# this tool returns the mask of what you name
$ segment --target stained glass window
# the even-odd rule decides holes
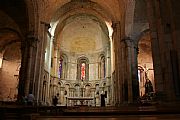
[[[85,63],[81,63],[81,80],[84,80],[85,78]]]
[[[62,76],[62,71],[63,63],[63,59],[61,59],[59,60],[59,64],[58,77],[61,78]]]

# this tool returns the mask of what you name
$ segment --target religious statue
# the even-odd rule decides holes
[[[145,83],[145,94],[149,94],[149,93],[153,92],[153,86],[150,80],[148,78]]]
[[[146,69],[145,74],[145,81],[146,79],[145,86],[145,94],[150,94],[148,93],[153,92],[153,87],[152,83],[148,77],[148,75],[147,77],[148,71],[150,69]],[[146,68],[146,67],[145,66],[145,68]]]

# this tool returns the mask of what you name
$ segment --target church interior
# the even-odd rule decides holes
[[[1,103],[19,103],[25,97],[32,93],[34,97],[34,106],[52,106],[54,97],[58,97],[57,106],[77,106],[98,107],[103,106],[110,107],[128,105],[137,105],[142,102],[155,102],[159,104],[178,104],[180,101],[180,48],[180,17],[179,0],[1,0],[0,3],[0,99]]]

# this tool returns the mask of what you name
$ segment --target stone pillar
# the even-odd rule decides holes
[[[91,97],[95,97],[95,94],[96,88],[91,88]]]
[[[73,97],[73,89],[75,88],[69,88],[69,97]]]
[[[107,101],[107,105],[111,105],[110,100],[111,102],[111,98],[112,96],[110,91],[111,85],[107,86],[107,90],[106,88],[107,94],[107,99],[106,97]]]
[[[153,64],[154,70],[154,74],[155,88],[157,93],[163,93],[164,95],[164,89],[165,89],[163,77],[165,75],[163,75],[164,73],[162,69],[162,62],[160,58],[160,51],[158,39],[157,32],[158,32],[157,29],[157,25],[156,21],[158,21],[154,18],[156,18],[156,11],[155,13],[156,8],[154,2],[155,1],[152,1],[146,0],[147,6],[147,14],[149,22],[150,28],[151,40],[152,52]]]
[[[164,95],[162,99],[170,101],[175,100],[178,95],[180,98],[180,89],[179,76],[177,72],[178,70],[178,60],[177,56],[176,45],[174,47],[175,40],[176,38],[174,37],[173,28],[174,24],[173,23],[173,17],[172,12],[171,3],[169,0],[163,1],[151,1],[147,0],[148,17],[149,17],[150,26],[152,41],[152,51],[154,67],[155,77],[155,87],[157,94]]]
[[[39,34],[39,41],[37,45],[37,50],[35,67],[34,74],[35,74],[34,77],[33,89],[33,93],[34,93],[37,104],[41,104],[42,97],[43,79],[42,80],[44,73],[44,60],[45,50],[45,46],[48,28],[49,28],[49,24],[47,24],[43,22],[41,22],[40,27],[41,28],[41,32]]]
[[[34,64],[33,57],[33,50],[35,46],[36,48],[37,39],[34,35],[34,34],[30,32],[27,36],[25,40],[22,42],[21,47],[22,58],[20,71],[19,76],[19,81],[18,96],[18,100],[21,99],[21,96],[26,96],[30,93],[29,92],[30,89],[30,92],[32,92],[32,87],[30,83],[33,81],[31,76],[33,75],[32,71],[34,71],[33,62]]]
[[[96,101],[95,98],[96,100],[95,95],[96,88],[92,88],[90,89],[91,93],[91,97],[94,97],[94,100],[92,102],[91,100],[91,105],[94,106],[96,106],[95,100]]]
[[[132,40],[129,38],[125,38],[124,40],[126,47],[125,45],[126,51],[125,50],[126,58],[126,65],[125,69],[126,67],[125,75],[126,73],[125,78],[126,78],[124,82],[125,91],[124,95],[126,96],[126,94],[128,94],[128,98],[127,102],[130,103],[134,102],[133,101],[133,88],[132,84],[133,86],[132,79],[132,50],[131,52],[132,44]],[[126,97],[125,100],[127,99]]]
[[[61,87],[60,98],[60,103],[64,105],[65,105],[65,101],[64,94],[65,87]]]
[[[28,56],[29,54],[28,58],[27,73],[27,78],[25,84],[25,93],[26,97],[29,93],[30,91],[31,93],[33,89],[32,88],[32,84],[29,83],[32,83],[33,79],[31,79],[31,76],[34,74],[32,74],[34,70],[33,65],[34,61],[33,60],[33,50],[35,46],[36,48],[37,41],[37,37],[36,39],[32,33],[30,33],[29,35],[28,33],[27,40],[28,44],[27,42],[28,46],[29,44],[28,48],[29,46],[28,51],[29,49],[28,54],[29,52]]]
[[[113,35],[112,37],[114,49],[115,55],[115,76],[114,80],[115,79],[113,84],[114,88],[114,96],[115,104],[118,105],[121,103],[122,99],[122,81],[121,81],[122,79],[120,78],[122,73],[120,71],[121,67],[122,69],[122,65],[121,61],[122,62],[120,58],[121,52],[120,44],[121,36],[121,28],[120,23],[118,20],[117,22],[113,22],[112,29],[113,27]]]
[[[158,39],[159,43],[160,51],[161,58],[164,75],[163,81],[164,79],[165,84],[164,84],[166,89],[164,89],[164,90],[166,94],[166,100],[174,100],[175,98],[174,88],[173,83],[174,82],[173,79],[172,67],[171,56],[172,45],[171,32],[171,24],[169,20],[170,13],[169,15],[169,9],[166,3],[166,1],[155,1],[156,10],[157,22]],[[166,14],[165,14],[161,11],[166,11]],[[166,17],[168,17],[168,21],[167,19]]]
[[[48,34],[50,38],[51,39],[47,41],[50,41],[46,43],[51,45],[48,46],[50,46],[49,50],[50,54],[49,52],[49,56],[48,60],[49,58],[48,69],[48,74],[47,85],[46,98],[47,100],[45,101],[49,102],[48,99],[52,97],[50,95],[49,97],[50,87],[50,81],[52,76],[51,75],[51,64],[52,58],[51,60],[52,54],[52,49],[53,45],[54,37],[49,34],[51,33]],[[54,77],[53,76],[53,81],[57,81],[58,80]]]
[[[107,57],[106,55],[107,59],[106,67],[107,71],[106,76],[107,74],[106,79],[107,93],[107,98],[106,98],[108,106],[110,103],[110,98],[112,101],[112,97],[111,99],[112,96],[113,98],[112,91],[110,91],[110,86],[112,86],[111,72],[111,59],[110,48],[110,44],[107,48]],[[111,95],[111,98],[110,96]]]
[[[111,60],[110,49],[110,45],[105,49],[107,49],[106,52],[106,78],[109,78],[110,77],[111,69]],[[109,83],[111,81],[106,81]]]
[[[180,1],[174,0],[167,0],[167,4],[169,9],[171,25],[170,24],[171,32],[172,44],[173,50],[171,52],[172,56],[171,54],[172,70],[174,83],[174,87],[175,91],[176,99],[179,99],[180,97],[180,45],[179,47],[180,41],[180,25],[179,8]]]
[[[136,44],[134,43],[136,42],[132,42],[132,48],[131,46],[132,56],[131,54],[132,60],[132,64],[131,62],[132,66],[132,80],[133,94],[133,102],[137,102],[137,100],[139,97],[139,88],[138,73],[138,60],[137,62],[138,58],[138,48]]]
[[[58,77],[59,63],[58,59],[59,61],[58,56],[58,50],[57,46],[54,45],[54,53],[53,57],[54,55],[53,62],[54,65],[53,65],[55,76]]]

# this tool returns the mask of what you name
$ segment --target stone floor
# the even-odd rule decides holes
[[[39,120],[61,120],[59,119],[64,120],[180,120],[180,114],[170,114],[166,115],[128,115],[112,116],[97,116],[99,117],[95,116],[80,116],[82,117],[73,116],[67,117],[69,116],[64,117],[60,116],[52,117],[41,117],[36,119]]]
[[[0,105],[0,120],[16,120],[14,119],[21,120],[60,120],[58,119],[65,120],[116,120],[180,120],[180,104],[174,104],[168,105],[168,104],[152,106],[140,106],[128,105],[116,107],[88,107],[80,106],[76,107],[58,106],[57,107],[51,106],[30,106],[18,105],[2,104],[4,105]]]

